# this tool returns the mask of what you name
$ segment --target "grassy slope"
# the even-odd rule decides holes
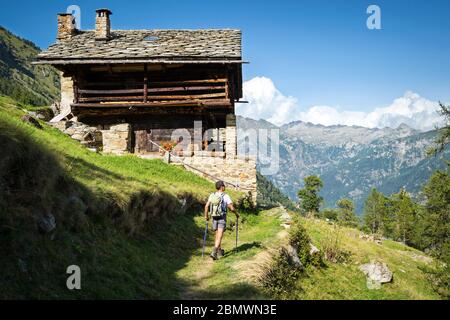
[[[335,264],[329,263],[325,269],[313,271],[310,277],[303,279],[299,285],[299,299],[440,299],[439,295],[434,292],[420,267],[426,266],[432,260],[423,253],[400,243],[388,240],[383,241],[381,245],[359,239],[359,231],[349,228],[338,227],[338,231],[332,226],[322,220],[303,219],[303,223],[313,242],[320,248],[328,235],[339,231],[341,247],[350,253],[348,261],[342,264]],[[359,265],[369,262],[373,259],[378,260],[386,263],[394,275],[392,283],[386,284],[379,290],[367,290],[365,277],[359,269]]]
[[[308,276],[298,281],[293,299],[441,299],[434,291],[420,269],[430,259],[421,252],[399,243],[387,240],[381,245],[359,239],[359,231],[349,228],[339,228],[342,247],[350,253],[349,260],[343,264],[335,264],[327,262],[325,268],[308,270]],[[240,228],[240,239],[237,253],[229,252],[224,259],[212,263],[208,257],[201,258],[201,249],[197,250],[186,266],[176,273],[191,288],[183,297],[199,299],[255,299],[268,298],[258,285],[258,273],[267,262],[268,253],[286,241],[286,235],[282,228],[278,217],[281,212],[278,208],[260,212],[258,216],[246,216],[247,221]],[[395,275],[392,283],[383,285],[380,290],[367,290],[364,274],[358,269],[359,265],[374,259],[385,262]],[[336,230],[323,220],[300,219],[317,247],[321,248],[325,238]],[[228,230],[225,236],[224,248],[231,250],[234,246],[234,231]],[[206,253],[211,250],[213,242],[210,236]],[[202,218],[197,220],[199,227],[203,222]]]
[[[0,254],[0,298],[177,298],[179,282],[174,274],[186,263],[193,251],[200,246],[201,229],[193,219],[199,212],[198,203],[204,199],[213,187],[212,183],[182,169],[157,161],[145,160],[130,156],[125,157],[105,156],[91,152],[58,131],[45,125],[43,131],[23,123],[18,119],[22,113],[11,98],[0,97],[0,142],[2,149],[0,156]],[[65,288],[66,268],[72,264],[80,265],[82,272],[82,290],[71,292]],[[42,235],[37,232],[36,221],[40,215],[48,212],[54,213],[58,225],[54,235]],[[88,207],[86,214],[78,212],[68,200],[74,196],[80,198]],[[181,198],[188,199],[191,207],[187,214],[179,214]],[[231,191],[232,196],[237,198],[238,194]]]
[[[201,256],[201,241],[204,225],[197,203],[206,197],[212,188],[212,184],[182,169],[157,161],[145,160],[130,156],[126,157],[105,156],[90,152],[56,130],[47,126],[41,131],[21,122],[18,118],[22,113],[11,99],[0,97],[0,142],[3,150],[0,156],[0,268],[0,298],[238,298],[257,299],[266,297],[258,285],[256,274],[269,249],[278,247],[286,235],[278,220],[279,208],[263,211],[258,215],[244,214],[240,229],[239,249],[237,253],[229,251],[234,247],[234,233],[231,228],[225,235],[224,247],[228,252],[226,258],[215,262]],[[431,289],[420,270],[422,253],[392,241],[385,241],[382,246],[360,240],[355,230],[343,228],[342,241],[344,247],[352,253],[348,264],[328,264],[327,268],[309,271],[309,277],[298,282],[297,299],[432,299],[439,298]],[[367,291],[363,275],[356,266],[373,258],[385,261],[394,273],[394,282],[383,286],[379,291]],[[315,244],[320,248],[325,237],[333,231],[331,226],[322,221],[302,220]],[[40,235],[36,229],[36,219],[44,212],[52,212],[56,217],[58,226],[53,235]],[[82,290],[70,292],[65,287],[67,265],[78,264],[82,270]],[[89,207],[85,214],[81,214],[66,202],[72,196],[80,197]],[[188,213],[178,214],[179,198],[190,199],[191,207]],[[212,234],[209,234],[207,252],[212,248]],[[240,196],[231,190],[232,197]],[[230,218],[230,228],[235,219]]]

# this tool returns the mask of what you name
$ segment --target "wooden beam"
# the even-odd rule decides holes
[[[225,86],[182,86],[178,87],[174,87],[154,88],[148,88],[147,92],[173,92],[194,91],[217,90],[225,90]],[[111,89],[99,90],[96,89],[92,90],[88,89],[79,90],[79,93],[84,94],[121,94],[138,93],[142,93],[142,89],[117,89],[109,90]]]
[[[74,102],[77,103],[78,103],[79,99],[79,95],[78,80],[78,70],[76,70],[74,75],[73,78],[73,82],[74,98]]]
[[[190,100],[202,99],[215,98],[225,98],[227,94],[223,93],[204,94],[192,95],[149,95],[144,99],[144,103],[153,100],[179,100],[183,99]],[[79,98],[79,102],[85,102],[108,101],[142,101],[142,96],[106,96],[86,97]]]
[[[194,91],[215,90],[225,90],[225,86],[224,85],[222,86],[185,86],[175,87],[155,88],[150,88],[149,87],[148,92],[167,92],[188,91]]]
[[[107,114],[103,108],[78,108],[74,107],[72,111],[79,119],[83,119],[91,117],[100,119],[98,121],[104,120],[107,117],[119,117],[148,116],[171,115],[175,114],[184,115],[193,115],[200,116],[213,113],[217,115],[225,117],[230,111],[228,107],[213,107],[215,108],[200,106],[195,108],[177,107],[170,108],[166,107],[138,108],[120,108],[108,109]]]
[[[230,106],[230,101],[226,99],[214,99],[212,100],[181,100],[167,101],[149,102],[145,103],[141,102],[111,103],[75,103],[71,105],[75,107],[98,108],[116,108],[139,107],[166,106]]]

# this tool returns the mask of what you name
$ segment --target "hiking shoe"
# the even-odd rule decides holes
[[[213,260],[217,260],[218,258],[217,251],[218,250],[214,249],[213,250],[210,255],[210,256]]]
[[[217,255],[220,259],[222,257],[226,254],[225,253],[224,249],[220,249],[219,251],[218,249]]]

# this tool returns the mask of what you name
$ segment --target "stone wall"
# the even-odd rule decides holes
[[[225,146],[225,150],[227,158],[232,158],[236,157],[237,153],[237,137],[236,120],[236,116],[233,114],[228,114],[226,117],[225,141],[226,142]]]
[[[91,127],[85,124],[79,122],[73,121],[60,121],[58,122],[54,122],[50,124],[64,133],[68,135],[73,139],[80,141],[80,143],[93,151],[97,151],[101,148],[102,144],[102,134],[100,130],[96,127]]]
[[[233,122],[226,122],[230,125],[219,133],[219,134],[233,140],[227,140],[226,148],[226,152],[220,151],[201,151],[198,145],[189,145],[189,151],[184,150],[180,153],[174,149],[173,152],[182,158],[172,157],[172,162],[184,163],[186,169],[207,179],[214,182],[219,179],[237,186],[240,191],[250,193],[253,201],[256,205],[257,188],[256,173],[256,158],[247,156],[245,157],[236,155],[236,146],[232,144],[236,136],[236,131],[231,124]],[[76,139],[88,144],[87,138],[89,138],[89,142],[96,143],[101,139],[101,143],[104,153],[123,155],[131,152],[131,126],[127,123],[112,125],[104,125],[97,127],[91,127],[75,122],[61,122],[59,129]]]
[[[74,101],[74,84],[73,80],[71,76],[65,76],[61,71],[60,76],[61,93],[60,112],[62,113],[66,113],[64,112],[71,109],[71,105]]]
[[[253,157],[239,157],[237,156],[233,158],[207,157],[198,156],[194,155],[195,156],[183,158],[183,163],[196,168],[194,169],[186,166],[186,169],[207,179],[215,182],[213,178],[208,175],[212,175],[220,179],[238,186],[243,189],[240,191],[251,192],[252,201],[256,204],[257,185],[256,178],[256,159]],[[196,169],[198,169],[209,174],[206,175]]]
[[[104,129],[106,130],[101,130],[102,134],[103,144],[103,153],[110,153],[120,155],[128,153],[130,149],[130,144],[131,140],[130,133],[130,126],[127,122],[122,124],[112,125]]]

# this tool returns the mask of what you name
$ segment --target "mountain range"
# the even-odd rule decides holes
[[[433,144],[437,131],[421,132],[403,124],[395,128],[368,128],[356,126],[325,126],[297,121],[281,126],[276,126],[264,120],[258,121],[238,116],[237,124],[240,131],[238,135],[238,152],[241,154],[255,150],[255,141],[250,142],[246,137],[249,129],[279,129],[279,170],[273,174],[266,176],[275,186],[279,188],[294,201],[298,201],[297,194],[298,190],[303,187],[303,178],[309,175],[319,175],[324,184],[321,194],[324,198],[324,207],[334,207],[337,200],[346,197],[354,200],[357,213],[361,214],[366,197],[373,187],[387,195],[398,192],[400,188],[404,188],[414,196],[419,197],[421,189],[433,171],[446,168],[443,157],[448,158],[449,151],[436,157],[428,157],[425,150]],[[267,163],[276,159],[272,153],[258,156],[258,169],[262,172]],[[263,139],[258,141],[258,146],[264,150],[270,150]],[[266,143],[272,143],[269,138]]]

